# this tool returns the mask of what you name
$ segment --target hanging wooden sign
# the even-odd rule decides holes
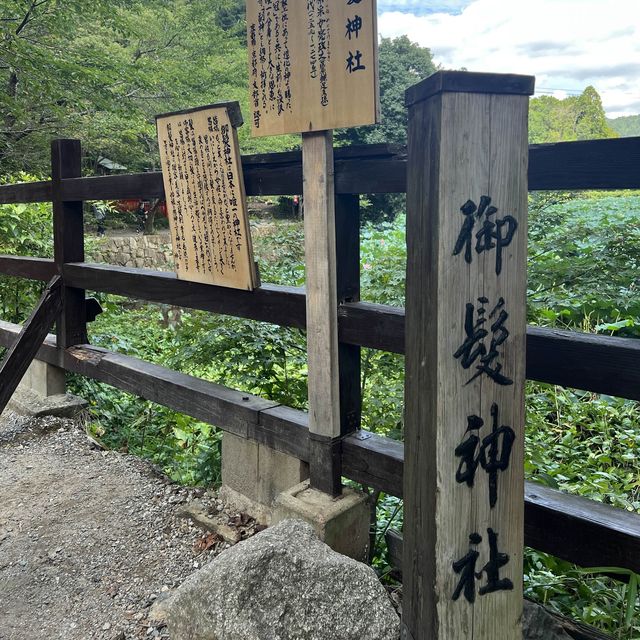
[[[249,290],[260,286],[253,254],[247,210],[243,175],[236,128],[243,123],[238,103],[224,103],[179,112],[160,115],[156,117],[159,146],[176,273],[179,278],[192,281]]]
[[[379,120],[379,99],[377,45],[377,9],[375,0],[246,0],[249,64],[250,104],[254,136],[276,135],[372,124]]]

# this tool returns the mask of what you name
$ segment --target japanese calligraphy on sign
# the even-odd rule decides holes
[[[475,250],[478,254],[491,251],[495,252],[495,274],[499,276],[502,270],[503,250],[510,245],[518,226],[516,219],[510,215],[499,217],[497,207],[491,206],[491,198],[483,195],[478,206],[470,199],[460,209],[464,216],[464,222],[454,248],[453,255],[459,255],[464,248],[464,258],[467,263],[472,263],[472,243],[475,238]],[[476,223],[478,223],[479,230],[475,232]]]
[[[243,123],[238,103],[228,103],[157,116],[156,120],[161,161],[176,272],[179,278],[198,282],[251,290],[259,285],[253,254],[246,205],[242,168],[238,146],[236,127]]]
[[[377,48],[376,0],[247,0],[247,30],[249,61],[249,85],[252,131],[254,136],[309,132],[376,123],[379,112]]]
[[[503,372],[503,349],[510,336],[508,324],[509,314],[505,300],[501,295],[492,301],[484,294],[464,304],[463,336],[453,356],[465,370],[473,368],[474,374],[464,383],[465,387],[479,378],[487,379],[489,396],[495,393],[494,389],[513,385],[514,381]],[[488,434],[484,418],[477,414],[467,415],[467,427],[462,439],[453,452],[457,461],[456,482],[474,491],[478,473],[487,473],[489,510],[493,512],[498,502],[498,477],[509,469],[516,433],[510,425],[499,425],[499,404],[494,401],[491,406],[491,425]],[[501,216],[491,197],[483,195],[477,204],[469,199],[459,208],[464,217],[452,254],[453,259],[462,254],[466,263],[472,266],[474,254],[487,254],[492,261],[491,268],[494,273],[496,293],[501,291],[501,275],[503,267],[503,251],[511,244],[518,228],[517,220],[511,215]],[[475,531],[468,534],[468,549],[465,555],[452,561],[451,566],[458,579],[452,595],[454,602],[462,595],[471,604],[475,603],[476,593],[482,596],[498,591],[513,590],[512,580],[501,576],[501,570],[509,564],[510,555],[498,549],[498,532],[493,528],[487,528],[488,561],[480,571],[476,571],[476,565],[481,554],[478,549],[484,538]],[[478,588],[476,584],[486,573],[486,583]]]

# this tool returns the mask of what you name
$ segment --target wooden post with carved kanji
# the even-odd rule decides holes
[[[523,475],[527,225],[528,97],[533,92],[534,78],[523,76],[441,71],[406,92],[409,115],[406,326],[406,379],[403,638],[414,640],[513,640],[521,638],[524,481]]]

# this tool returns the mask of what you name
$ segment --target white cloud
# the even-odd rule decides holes
[[[602,97],[605,109],[610,117],[640,112],[640,0],[618,0],[606,3],[601,0],[475,0],[456,14],[445,12],[419,15],[411,10],[412,0],[386,0],[386,4],[395,3],[402,11],[383,11],[378,19],[381,36],[390,37],[406,34],[410,39],[430,48],[436,62],[447,68],[466,68],[471,71],[505,72],[535,75],[537,89],[546,93],[561,91],[577,92],[592,84]]]

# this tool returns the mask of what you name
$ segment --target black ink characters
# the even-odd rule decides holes
[[[468,384],[484,373],[498,384],[504,386],[513,384],[513,380],[501,374],[502,364],[497,361],[499,355],[498,348],[506,341],[510,334],[505,325],[509,315],[504,308],[505,302],[502,296],[487,318],[491,319],[495,318],[490,327],[492,335],[489,350],[485,347],[484,340],[490,332],[483,326],[487,321],[485,305],[490,301],[485,297],[480,297],[477,312],[478,319],[474,323],[474,314],[476,310],[472,303],[466,303],[465,319],[464,326],[466,337],[463,343],[454,354],[454,358],[459,359],[464,369],[469,369],[478,359],[479,363],[476,367],[476,373],[464,384]]]
[[[509,561],[509,555],[498,551],[498,534],[488,527],[489,545],[490,551],[489,560],[479,573],[475,571],[477,561],[480,555],[476,548],[482,541],[482,537],[477,533],[472,533],[469,537],[470,548],[466,555],[452,563],[453,571],[461,577],[452,596],[453,601],[457,601],[462,593],[469,603],[474,603],[476,595],[475,584],[476,579],[480,580],[485,572],[487,577],[487,583],[477,591],[481,596],[504,590],[513,590],[513,584],[511,580],[506,578],[501,579],[499,574],[501,568],[507,565]]]
[[[498,471],[504,471],[508,469],[513,446],[516,436],[512,428],[504,425],[498,427],[498,405],[494,402],[491,409],[492,423],[492,432],[481,440],[475,432],[479,432],[484,425],[484,421],[478,416],[474,415],[467,417],[468,425],[465,435],[470,434],[463,442],[456,447],[455,454],[460,460],[456,475],[456,481],[461,484],[466,483],[468,487],[473,487],[478,466],[489,474],[489,497],[490,507],[493,508],[497,502]]]
[[[496,275],[500,275],[502,268],[502,250],[510,244],[518,227],[516,219],[510,215],[500,218],[492,219],[492,216],[498,212],[498,208],[491,206],[491,197],[483,195],[480,200],[480,204],[476,205],[472,200],[468,200],[460,209],[465,218],[453,251],[453,255],[459,255],[464,248],[464,258],[469,265],[472,261],[472,247],[473,233],[476,222],[482,222],[481,228],[475,234],[475,250],[478,254],[496,249],[495,269]]]

